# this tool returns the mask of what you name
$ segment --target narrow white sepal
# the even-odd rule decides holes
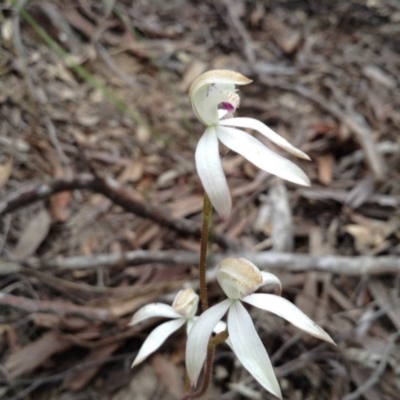
[[[186,368],[192,387],[196,384],[206,358],[208,343],[212,332],[219,321],[227,311],[231,303],[231,300],[227,299],[205,311],[196,321],[189,334],[186,347]]]
[[[180,328],[185,323],[185,319],[181,318],[166,322],[160,325],[151,332],[144,342],[135,359],[132,365],[132,368],[137,365],[143,361],[151,354],[159,348],[169,336]]]
[[[285,319],[300,329],[318,338],[333,344],[335,344],[332,338],[320,327],[298,308],[292,303],[286,299],[272,294],[252,294],[244,298],[243,301],[256,307],[273,313]]]
[[[146,305],[138,310],[133,316],[131,321],[128,325],[134,325],[144,320],[155,317],[176,318],[182,318],[182,316],[178,313],[169,305],[161,303],[152,303],[147,305]]]
[[[218,126],[216,129],[218,137],[226,146],[244,157],[259,168],[288,181],[296,183],[305,186],[310,186],[310,181],[306,174],[292,162],[280,156],[269,149],[263,144],[252,136],[241,130],[224,126]]]
[[[232,205],[231,198],[228,186],[221,162],[219,152],[218,140],[215,127],[208,127],[198,142],[195,154],[196,167],[201,181],[206,192],[209,197],[212,204],[218,213],[223,219],[227,219],[230,214]]]
[[[256,331],[250,316],[239,300],[237,300],[231,305],[228,315],[228,326],[229,336],[234,352],[243,366],[266,390],[281,399],[282,399],[281,391],[268,355]]]
[[[220,121],[220,125],[229,126],[234,127],[247,128],[255,130],[259,132],[274,143],[287,151],[292,154],[298,157],[303,159],[310,160],[310,157],[306,154],[292,145],[288,141],[278,134],[271,129],[259,120],[251,118],[237,117],[239,118],[232,118]]]

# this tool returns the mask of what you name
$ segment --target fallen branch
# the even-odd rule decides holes
[[[226,254],[216,254],[210,257],[209,266],[215,266],[222,259],[228,257],[245,257],[262,269],[276,272],[283,271],[298,272],[315,271],[357,276],[368,274],[369,275],[395,274],[400,272],[400,257],[386,256],[382,257],[366,256],[350,257],[338,256],[317,256],[301,254],[269,252],[261,252],[257,253],[244,251],[239,253],[230,252]],[[131,266],[152,263],[175,265],[198,265],[198,254],[194,252],[178,251],[153,251],[137,250],[119,254],[102,254],[89,256],[59,257],[49,260],[32,259],[23,263],[28,267],[39,269],[52,269],[71,270],[96,268],[100,266],[105,267],[121,266],[122,265]],[[9,262],[6,269],[7,273],[22,271],[21,266]],[[14,265],[14,270],[10,270],[10,265]]]
[[[0,293],[0,305],[6,305],[21,309],[28,312],[53,312],[59,315],[77,315],[92,320],[108,321],[109,323],[117,318],[111,312],[106,309],[75,305],[64,302],[48,301],[39,300],[16,296],[4,293]]]
[[[168,211],[147,203],[143,203],[134,198],[131,194],[119,185],[116,181],[109,179],[102,179],[89,174],[85,174],[69,179],[55,179],[47,183],[43,183],[23,189],[10,195],[4,200],[0,202],[0,216],[10,213],[20,208],[41,200],[45,200],[57,193],[65,191],[78,190],[87,190],[104,195],[115,204],[121,207],[125,210],[141,217],[149,219],[182,235],[200,237],[201,233],[201,229],[200,225],[192,221],[181,219],[174,219]],[[220,234],[214,233],[213,240],[223,248],[234,248],[238,246],[233,241]]]

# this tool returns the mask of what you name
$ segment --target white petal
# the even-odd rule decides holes
[[[208,344],[211,334],[218,322],[227,311],[231,303],[231,302],[228,298],[220,303],[210,308],[201,314],[192,328],[189,334],[186,347],[186,367],[189,378],[192,385],[195,385],[202,369],[206,356]]]
[[[223,171],[219,153],[218,139],[216,134],[215,127],[211,127],[206,129],[197,146],[195,154],[196,165],[198,173],[204,188],[212,204],[222,218],[227,219],[230,215],[232,204],[229,190],[225,176]]]
[[[281,136],[275,132],[259,120],[251,118],[231,118],[221,121],[220,120],[220,124],[225,126],[229,126],[254,129],[262,134],[274,143],[287,151],[292,154],[298,157],[303,159],[310,160],[310,157],[306,154],[292,145],[285,139]]]
[[[330,343],[335,344],[331,337],[327,333],[291,302],[284,298],[270,294],[253,294],[244,298],[243,301],[254,306],[275,314],[285,319],[300,329],[318,338],[326,341]]]
[[[143,361],[151,354],[161,346],[168,337],[182,326],[183,326],[186,321],[183,317],[182,319],[177,319],[164,323],[153,330],[146,339],[138,353],[132,365],[132,367],[137,365]]]
[[[234,351],[239,360],[247,370],[266,390],[278,397],[282,399],[281,391],[268,355],[256,331],[250,316],[240,301],[235,301],[230,308],[228,316],[228,327],[230,340]]]
[[[191,330],[198,318],[199,317],[195,316],[192,318],[187,320],[186,328],[186,332],[188,336]]]
[[[220,119],[227,115],[228,113],[228,111],[223,109],[218,109],[218,118]]]
[[[182,316],[178,313],[170,306],[166,304],[160,303],[152,303],[147,305],[146,305],[138,310],[133,316],[131,321],[128,325],[134,325],[140,322],[149,318],[157,317],[174,318],[182,318]]]
[[[218,138],[229,148],[241,155],[261,169],[266,171],[281,178],[301,185],[308,186],[310,185],[310,181],[304,172],[292,162],[280,156],[269,149],[259,141],[245,132],[238,129],[218,126],[217,131]]]
[[[277,294],[280,295],[282,291],[282,286],[280,281],[278,277],[273,274],[267,272],[261,271],[262,279],[263,277],[263,282],[262,286],[268,286],[265,288],[269,291],[274,291],[276,295]]]
[[[223,321],[218,321],[218,322],[214,328],[213,331],[215,334],[218,334],[226,330],[227,326],[227,324]]]

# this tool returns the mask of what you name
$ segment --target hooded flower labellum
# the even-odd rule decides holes
[[[229,190],[220,159],[218,141],[219,140],[227,147],[241,155],[261,169],[289,181],[307,186],[311,183],[303,171],[290,161],[276,154],[259,141],[242,130],[236,128],[249,128],[257,131],[277,145],[298,157],[309,160],[308,156],[288,142],[261,122],[252,118],[231,118],[240,103],[240,99],[235,90],[235,85],[245,85],[251,83],[251,80],[236,72],[228,70],[213,70],[200,75],[192,84],[189,91],[190,98],[194,112],[201,123],[205,125],[206,129],[197,146],[195,156],[197,170],[205,190],[218,213],[224,218],[228,218],[230,214],[232,205]]]
[[[149,318],[158,317],[172,318],[172,321],[165,322],[153,330],[146,339],[138,353],[131,367],[133,367],[139,364],[160,347],[169,336],[180,328],[186,323],[188,333],[193,326],[196,317],[194,317],[198,307],[199,297],[191,288],[185,290],[181,290],[176,296],[172,306],[160,303],[154,303],[146,305],[137,311],[133,316],[130,325],[134,325]]]
[[[334,344],[330,336],[299,309],[289,301],[274,294],[254,293],[260,286],[269,285],[275,288],[275,292],[280,294],[281,288],[279,279],[272,274],[260,271],[254,264],[243,258],[229,258],[222,261],[218,266],[217,279],[228,298],[220,303],[206,310],[196,321],[189,334],[186,350],[186,367],[192,385],[196,384],[204,363],[209,339],[212,332],[218,332],[222,329],[216,327],[222,317],[228,312],[227,327],[229,334],[228,343],[242,364],[255,379],[268,391],[282,399],[280,388],[267,353],[256,331],[250,316],[241,302],[244,302],[282,317],[304,331],[318,338]]]

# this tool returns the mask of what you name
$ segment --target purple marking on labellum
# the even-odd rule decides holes
[[[221,103],[223,108],[228,111],[234,111],[235,108],[234,107],[231,103],[225,102],[223,102]]]

